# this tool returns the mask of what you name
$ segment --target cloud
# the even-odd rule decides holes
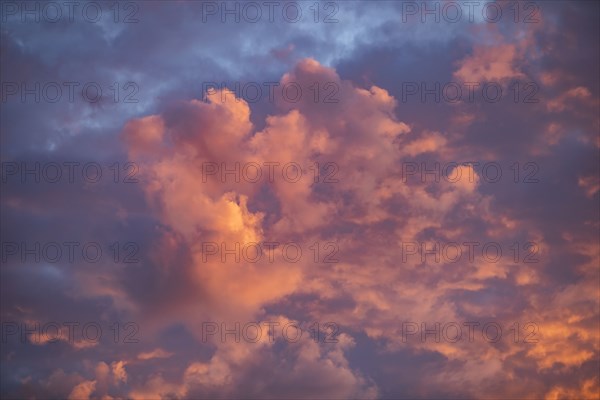
[[[89,400],[96,387],[96,381],[84,381],[73,388],[68,398],[71,400]]]
[[[167,358],[172,357],[173,353],[165,351],[165,350],[158,348],[150,352],[146,352],[138,354],[138,359],[143,360],[145,360],[157,358]]]
[[[340,15],[354,24],[241,24],[199,23],[201,3],[183,2],[183,13],[165,4],[142,3],[144,21],[128,28],[57,26],[45,37],[39,28],[11,24],[2,33],[2,67],[16,79],[33,79],[138,80],[145,99],[137,103],[58,106],[11,103],[2,109],[3,160],[31,161],[70,157],[87,163],[91,158],[110,166],[125,159],[135,162],[137,184],[114,184],[112,167],[102,185],[22,184],[18,176],[2,187],[2,238],[16,243],[91,239],[106,244],[136,242],[138,263],[113,263],[114,245],[100,263],[22,263],[18,254],[2,267],[2,320],[32,325],[55,321],[98,321],[103,327],[102,341],[67,340],[67,330],[56,343],[43,336],[38,344],[14,334],[1,352],[3,398],[207,398],[413,398],[474,397],[538,398],[589,397],[597,391],[598,337],[598,221],[597,56],[588,51],[597,36],[596,5],[545,3],[540,24],[496,23],[402,24],[401,4],[340,4]],[[507,94],[499,103],[404,101],[401,83],[453,80],[500,81]],[[233,340],[235,333],[204,338],[204,322],[230,328],[258,320],[303,326],[301,340]],[[201,94],[203,80],[278,81],[273,98],[255,103],[238,97],[228,88]],[[510,82],[538,82],[537,103],[513,102]],[[337,342],[312,340],[316,322],[322,332],[328,322],[337,328]],[[463,327],[461,341],[434,340],[451,322]],[[424,341],[419,333],[404,341],[406,321],[431,330]],[[497,322],[503,329],[499,342],[487,340],[482,326]],[[290,242],[302,247],[301,259],[291,262],[281,254]],[[484,164],[497,163],[503,172],[499,182],[490,182]],[[500,244],[503,258],[492,261],[483,244]],[[444,256],[450,242],[462,249],[460,262]],[[282,87],[301,86],[303,96],[292,100]],[[471,342],[463,322],[479,322]],[[247,244],[262,244],[262,258],[249,262],[255,248]],[[246,178],[258,166],[262,169],[257,182]],[[465,242],[478,242],[471,260]],[[95,55],[96,50],[107,52],[101,61]]]
[[[473,55],[463,60],[460,64],[458,69],[455,73],[456,78],[464,82],[468,82],[501,81],[512,78],[521,78],[525,76],[515,68],[517,64],[517,51],[515,45],[503,44],[503,45],[475,47]]]

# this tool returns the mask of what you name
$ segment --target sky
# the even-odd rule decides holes
[[[0,251],[0,397],[10,399],[600,399],[600,46],[600,3],[596,1],[237,1],[146,0],[113,2],[80,0],[76,2],[8,1],[0,2]]]

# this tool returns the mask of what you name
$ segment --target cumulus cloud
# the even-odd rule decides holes
[[[396,321],[406,318],[418,321],[459,321],[467,316],[447,301],[457,290],[483,292],[491,279],[509,280],[520,286],[536,283],[536,272],[523,267],[516,271],[511,264],[485,261],[450,266],[458,275],[435,274],[434,286],[425,277],[440,268],[418,260],[397,262],[403,243],[418,243],[433,247],[436,241],[460,242],[467,234],[477,239],[482,234],[459,223],[455,216],[483,221],[492,239],[509,238],[514,229],[530,230],[506,216],[496,218],[490,198],[480,193],[481,177],[472,164],[456,165],[449,175],[460,179],[433,183],[419,180],[409,183],[396,172],[402,163],[423,155],[434,155],[444,161],[456,154],[442,132],[412,132],[409,125],[394,118],[397,101],[384,90],[374,86],[367,91],[339,78],[335,71],[309,59],[302,61],[279,82],[336,84],[345,100],[327,109],[307,100],[291,104],[283,98],[277,98],[278,114],[267,117],[264,129],[253,132],[248,103],[223,92],[209,93],[206,103],[193,100],[165,112],[128,123],[123,133],[131,156],[141,154],[147,176],[146,196],[166,224],[177,231],[190,249],[198,285],[221,317],[228,315],[252,320],[264,314],[263,308],[300,293],[333,299],[350,299],[352,306],[333,311],[314,305],[305,310],[314,318],[330,318],[351,329],[365,332],[371,339],[384,341],[391,352],[405,347]],[[222,241],[258,242],[274,236],[281,241],[295,238],[311,244],[313,240],[335,238],[347,255],[343,261],[326,269],[305,261],[282,268],[231,262],[201,262],[207,256],[195,241],[202,237]],[[310,174],[292,184],[281,179],[253,186],[243,182],[234,186],[223,180],[198,185],[203,165],[227,149],[226,162],[296,162],[305,167],[324,160],[334,160],[342,178],[323,197]],[[168,389],[184,397],[192,392],[213,396],[231,394],[248,383],[244,366],[263,356],[252,346],[216,342],[216,352],[209,361],[190,363],[183,375],[185,386]],[[500,373],[509,354],[517,354],[519,349],[496,351],[484,345],[458,345],[418,343],[414,346],[464,363],[461,380],[482,386]],[[372,234],[357,236],[344,234],[336,219],[351,221],[360,232],[370,232],[380,223],[389,222],[397,227],[388,233],[385,242],[377,243]],[[376,385],[369,389],[363,378],[349,371],[347,386],[356,388],[339,394],[343,397],[364,391],[376,395]],[[486,355],[486,369],[467,360],[474,346]],[[466,303],[460,307],[475,315],[487,313],[485,308]],[[151,138],[163,138],[149,149],[143,135],[147,123]],[[453,384],[455,378],[440,373],[439,384]],[[269,194],[266,201],[255,203],[263,185]],[[200,317],[185,322],[198,333]],[[589,360],[595,353],[582,350],[581,360]],[[274,393],[269,383],[263,382],[262,393]],[[147,385],[152,386],[163,377],[152,376]],[[386,289],[387,282],[396,282],[395,290]],[[398,215],[396,204],[401,204],[406,211]],[[404,311],[395,309],[394,304],[406,304]],[[310,393],[325,393],[322,386]],[[224,289],[231,294],[225,298],[220,295]],[[405,285],[403,276],[413,276]],[[432,228],[437,232],[432,238],[429,233]],[[314,381],[303,374],[301,380]],[[135,393],[147,393],[140,387]],[[421,292],[418,303],[413,299]],[[261,352],[270,349],[263,344]],[[533,351],[530,357],[541,357]]]
[[[96,381],[84,381],[73,388],[72,392],[68,395],[69,400],[89,400],[96,387]]]
[[[541,24],[473,24],[431,29],[408,24],[396,30],[399,4],[364,11],[381,19],[376,25],[364,25],[365,38],[340,27],[331,43],[320,42],[304,24],[287,31],[258,24],[255,33],[210,25],[216,38],[209,62],[199,53],[204,51],[193,18],[199,6],[185,3],[186,15],[170,12],[161,3],[144,9],[152,22],[167,18],[181,35],[178,41],[161,29],[124,30],[104,39],[127,57],[110,60],[127,72],[146,51],[153,62],[140,72],[152,88],[152,101],[132,106],[98,129],[93,147],[69,127],[54,139],[63,155],[81,149],[104,156],[123,156],[136,163],[137,185],[72,188],[7,185],[1,208],[11,230],[2,227],[2,234],[15,242],[55,238],[57,225],[76,236],[98,234],[107,244],[130,234],[145,257],[136,265],[18,265],[16,256],[3,269],[2,319],[40,326],[50,319],[88,321],[92,316],[104,324],[103,340],[67,340],[69,332],[63,326],[60,341],[26,333],[23,347],[16,336],[1,352],[3,389],[12,398],[55,396],[66,398],[382,398],[421,397],[592,398],[598,389],[598,276],[597,147],[597,86],[583,67],[557,53],[552,42],[574,55],[578,50],[561,42],[587,38],[586,29],[563,35],[581,17],[582,5],[552,6]],[[540,103],[454,104],[404,103],[398,82],[413,73],[462,81],[500,82],[505,89],[514,80],[540,80]],[[279,81],[270,103],[246,101],[229,88],[196,93],[204,78],[188,71],[190,65],[208,76],[249,74]],[[248,43],[256,32],[270,33],[256,54],[243,44],[241,54],[227,58],[223,37]],[[261,320],[278,324],[253,342],[231,329]],[[21,61],[29,53],[3,31],[2,40]],[[299,340],[285,340],[280,329],[291,324],[301,327]],[[135,321],[134,343],[128,328],[116,337],[114,322]],[[491,183],[487,163],[498,163],[502,180]],[[301,86],[304,95],[294,100],[281,87]],[[447,340],[454,323],[462,329],[462,340]],[[360,21],[360,3],[347,10],[347,18]],[[493,245],[485,252],[484,243],[501,246],[502,258],[494,259]],[[502,339],[493,342],[494,323],[502,327]],[[89,125],[102,107],[84,112]],[[397,32],[424,41],[416,46]],[[294,242],[302,251],[282,252]],[[206,338],[207,322],[218,331]],[[315,321],[320,330],[320,340],[314,340]],[[38,360],[55,360],[59,351],[61,365]],[[155,51],[147,47],[149,39],[156,41]],[[20,143],[11,130],[10,143]],[[41,60],[30,68],[44,69]]]

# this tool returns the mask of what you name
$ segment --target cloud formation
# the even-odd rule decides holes
[[[24,179],[4,163],[2,179],[2,397],[91,399],[280,398],[595,398],[600,388],[598,373],[600,345],[599,266],[598,82],[596,44],[598,4],[544,2],[538,23],[471,21],[421,23],[418,15],[402,24],[406,6],[395,2],[339,4],[339,24],[223,23],[216,17],[203,25],[201,3],[140,3],[140,22],[131,26],[35,24],[28,30],[12,19],[1,33],[3,82],[25,80],[138,81],[141,99],[136,103],[62,104],[9,101],[2,104],[2,160],[20,168],[35,162],[94,161],[103,167],[103,180],[50,183]],[[436,101],[436,95],[407,95],[406,88],[434,88],[436,82],[497,84],[504,93],[500,102],[485,101],[478,89],[475,101]],[[101,259],[52,262],[44,251],[38,262],[29,250],[37,243],[66,242],[97,243],[104,253]],[[274,94],[254,102],[230,81],[270,83]],[[224,87],[203,92],[206,82],[228,82]],[[89,46],[107,51],[103,60]],[[61,65],[58,54],[73,60]]]

